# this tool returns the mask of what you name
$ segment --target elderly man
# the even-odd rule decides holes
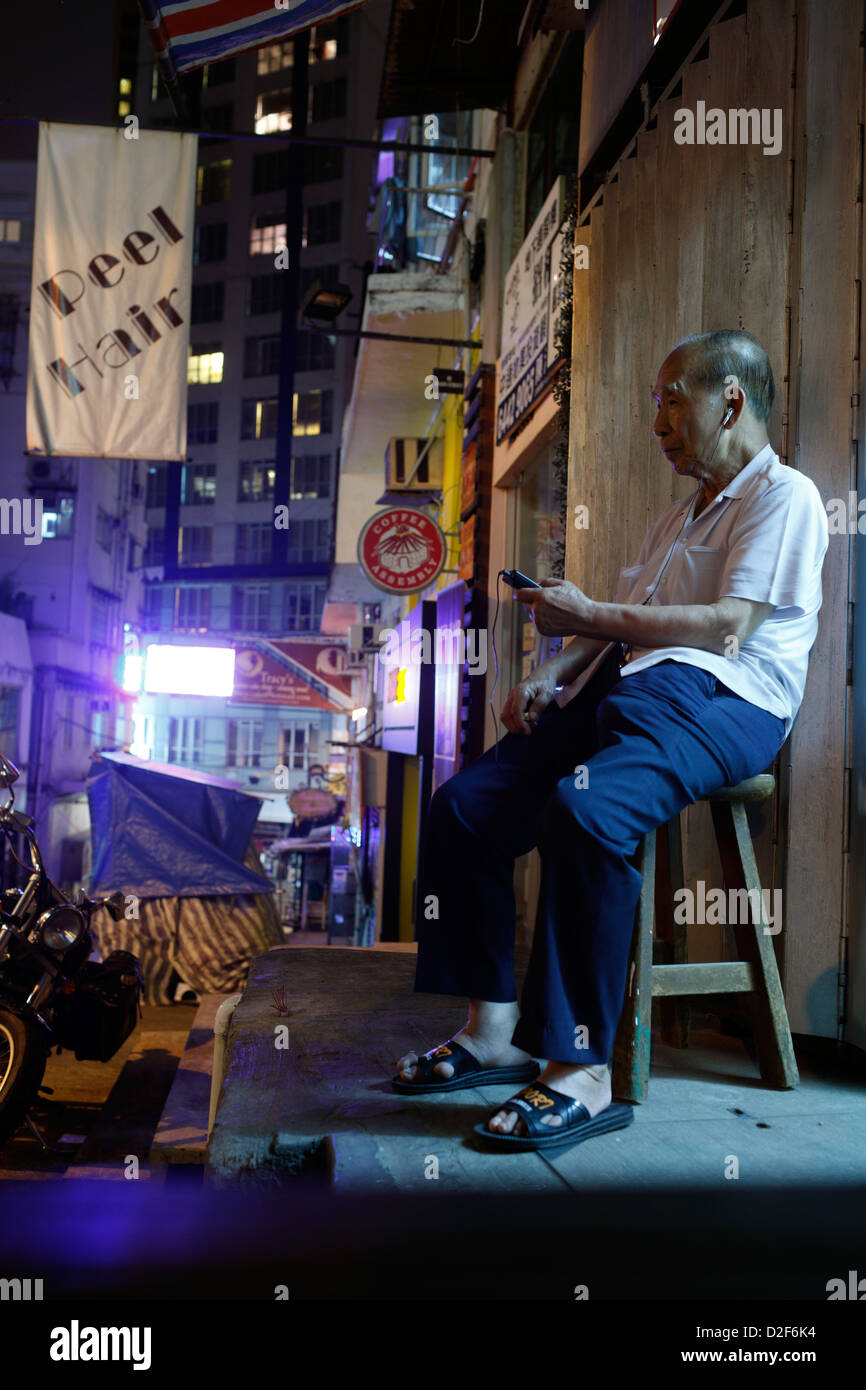
[[[640,876],[632,861],[642,834],[717,787],[755,775],[770,766],[791,727],[802,697],[821,601],[821,570],[827,546],[827,516],[812,480],[779,462],[766,433],[775,389],[768,357],[748,333],[728,329],[683,339],[662,364],[652,393],[657,408],[653,430],[675,473],[696,479],[692,496],[671,505],[649,529],[634,564],[622,571],[613,603],[594,601],[569,581],[545,580],[540,590],[518,590],[543,635],[574,635],[574,641],[511,690],[500,715],[509,733],[437,791],[431,803],[422,858],[424,895],[435,894],[439,915],[420,922],[416,990],[469,996],[469,1022],[450,1041],[421,1057],[411,1051],[399,1061],[395,1090],[420,1094],[487,1084],[531,1082],[478,1129],[486,1141],[502,1148],[557,1148],[630,1123],[632,1108],[612,1101],[609,1062],[623,1000]],[[535,931],[520,1009],[517,1002],[513,963],[515,859],[537,845],[543,862]],[[547,1059],[540,1078],[533,1053]]]

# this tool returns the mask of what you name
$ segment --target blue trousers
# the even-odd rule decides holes
[[[513,1043],[538,1057],[581,1065],[609,1062],[624,998],[628,957],[642,877],[633,862],[642,835],[709,792],[766,770],[785,739],[784,721],[736,695],[706,670],[670,660],[621,678],[616,646],[608,659],[567,706],[549,705],[530,735],[508,734],[439,788],[431,799],[418,863],[422,889],[415,990],[507,1002],[517,1000],[514,970],[515,904],[513,880],[515,859],[538,846],[542,868],[534,936]]]

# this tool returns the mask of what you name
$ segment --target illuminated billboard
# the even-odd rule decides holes
[[[144,677],[144,692],[154,694],[158,693],[228,697],[233,694],[234,682],[235,652],[233,648],[152,644],[147,647]]]

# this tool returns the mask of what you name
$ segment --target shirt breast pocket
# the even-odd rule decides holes
[[[620,572],[613,601],[617,603],[642,603],[646,597],[651,582],[650,568],[649,564],[639,564],[624,568]]]
[[[726,552],[717,548],[697,545],[691,545],[684,548],[681,586],[684,596],[680,601],[695,603],[713,603],[719,599],[726,559]]]

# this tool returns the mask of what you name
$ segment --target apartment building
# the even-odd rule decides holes
[[[332,563],[342,413],[350,396],[356,340],[299,328],[296,344],[288,539],[285,561],[272,559],[281,314],[284,288],[288,149],[284,138],[292,124],[293,42],[287,40],[209,66],[202,72],[199,159],[190,340],[187,459],[181,467],[179,503],[172,504],[170,464],[146,465],[146,537],[142,643],[234,645],[247,676],[243,700],[147,693],[138,702],[134,750],[146,756],[185,763],[247,783],[261,795],[273,789],[273,768],[288,768],[288,789],[309,783],[311,767],[338,781],[342,764],[331,744],[345,738],[350,697],[319,627]],[[357,326],[374,239],[365,230],[373,151],[339,143],[305,147],[300,293],[318,281],[348,285],[355,298],[341,323]],[[360,11],[310,31],[307,134],[339,140],[372,137],[389,6],[375,0]],[[176,117],[142,34],[134,104],[144,126],[176,126]],[[290,818],[283,784],[261,816],[273,830]],[[262,670],[260,663],[281,667],[287,683]],[[309,660],[298,660],[299,642],[315,648]]]

